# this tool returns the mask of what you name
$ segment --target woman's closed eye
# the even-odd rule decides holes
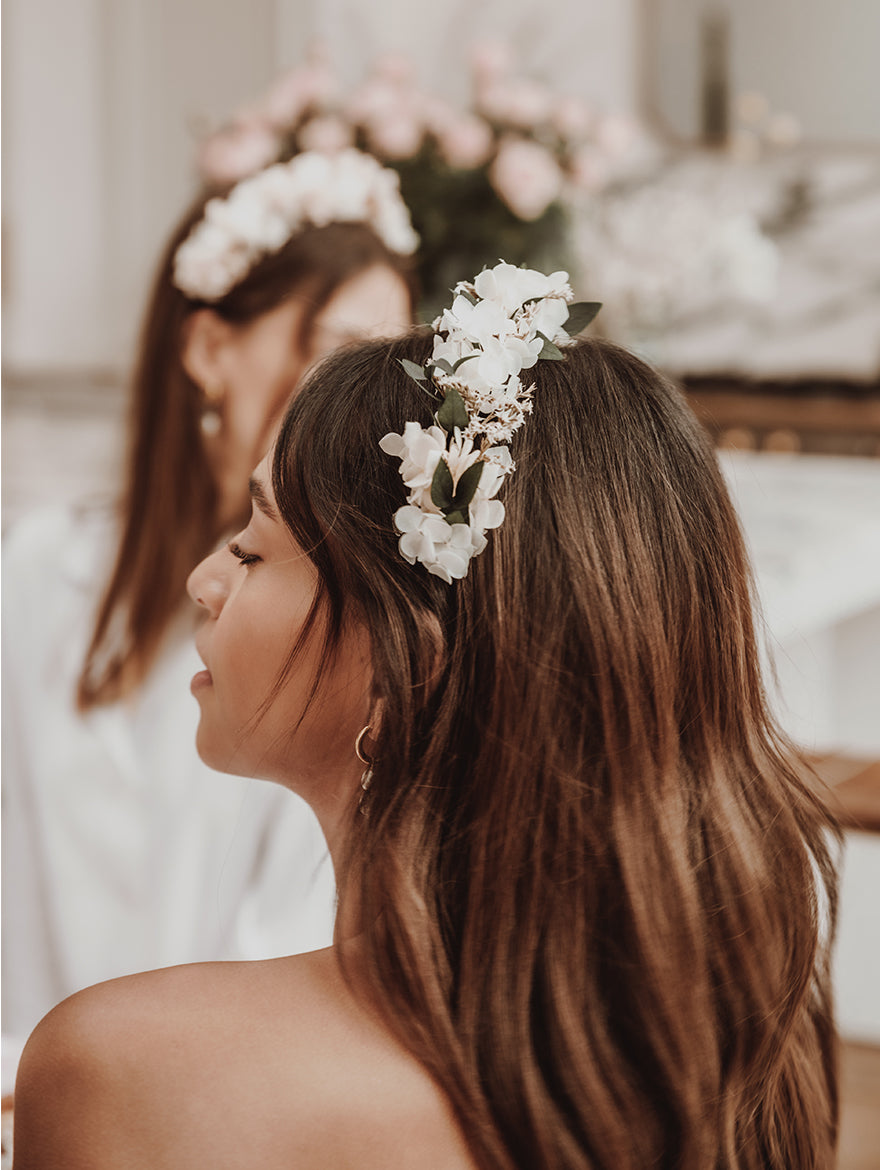
[[[262,559],[256,554],[246,552],[236,541],[230,541],[227,546],[230,553],[240,561],[243,565],[248,566],[257,562]]]

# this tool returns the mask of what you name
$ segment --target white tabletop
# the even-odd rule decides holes
[[[843,457],[722,452],[720,457],[749,545],[767,625],[774,638],[781,642],[794,635],[808,635],[880,605],[880,461]]]

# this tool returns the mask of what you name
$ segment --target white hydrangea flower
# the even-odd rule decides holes
[[[379,441],[382,451],[401,459],[400,474],[406,486],[410,488],[409,503],[421,508],[430,513],[441,515],[431,499],[431,486],[437,465],[446,452],[446,435],[440,427],[436,426],[424,429],[415,421],[406,422],[403,434],[388,433]]]
[[[569,274],[564,271],[557,271],[548,276],[535,270],[520,268],[502,261],[492,269],[486,269],[475,278],[473,286],[478,296],[483,300],[497,303],[510,317],[528,300],[547,297],[560,297],[570,302],[574,297],[569,284]]]
[[[457,367],[452,374],[438,373],[435,380],[443,387],[454,386],[460,390],[467,401],[479,412],[488,413],[501,401],[511,394],[514,398],[519,388],[518,376],[521,370],[531,368],[537,361],[544,342],[536,336],[526,339],[513,335],[507,335],[502,338],[488,336],[482,346],[474,345],[470,340],[435,342],[433,357],[434,362],[444,359],[454,367],[461,358],[469,359]]]
[[[442,578],[447,584],[466,575],[470,559],[484,550],[487,544],[485,531],[501,526],[504,518],[504,507],[498,500],[475,499],[470,508],[471,518],[469,524],[448,524],[441,516],[429,514],[412,505],[403,506],[394,514],[394,525],[401,535],[398,544],[401,555],[411,564],[422,563],[429,572]]]
[[[560,297],[549,297],[526,307],[523,311],[523,319],[532,335],[539,333],[555,343],[557,340],[566,342],[571,341],[563,327],[569,316],[568,303]]]
[[[441,459],[448,464],[455,491],[462,474],[482,457],[479,449],[475,449],[472,439],[456,430],[447,446],[447,437],[441,428],[435,426],[425,429],[415,422],[406,422],[403,434],[388,433],[380,441],[381,450],[401,460],[400,474],[406,486],[411,489],[407,501],[431,514],[440,515],[440,511],[431,499],[431,488],[436,468]]]
[[[501,305],[488,300],[478,301],[475,305],[463,295],[457,295],[454,300],[452,307],[444,311],[441,318],[441,328],[484,347],[489,340],[500,338],[515,332],[515,325]]]
[[[410,564],[421,562],[430,573],[441,577],[447,584],[466,575],[474,544],[470,527],[464,524],[450,525],[441,517],[424,513],[419,508],[408,505],[398,509],[394,517],[395,528],[402,534],[398,543],[401,554]]]
[[[217,301],[230,291],[263,255],[279,250],[304,225],[324,226],[336,222],[362,222],[371,227],[391,251],[407,255],[415,251],[418,241],[399,191],[399,177],[371,156],[351,148],[332,155],[306,151],[285,163],[278,163],[239,183],[225,199],[215,198],[207,203],[204,216],[175,253],[173,283],[187,295],[198,300]]]
[[[182,280],[206,290],[206,295],[213,298],[219,296],[246,271],[247,259],[234,236],[225,228],[213,223],[205,223],[204,231],[186,252],[178,254],[176,261],[176,273],[178,281]]]
[[[489,465],[494,468],[496,473],[499,477],[495,491],[502,481],[504,477],[512,473],[515,469],[515,464],[507,445],[489,447],[484,453],[484,458]],[[487,476],[484,471],[480,486],[481,491],[485,489],[483,481]],[[494,495],[494,491],[486,491],[487,498]]]
[[[485,531],[500,527],[504,519],[505,513],[504,504],[495,499],[489,499],[475,498],[470,510],[471,516],[470,526],[472,546],[472,556],[482,551],[486,547]]]
[[[476,346],[465,338],[457,339],[445,339],[439,334],[435,334],[433,346],[432,359],[433,364],[445,359],[453,367],[462,358],[472,356],[479,352]]]
[[[511,377],[517,377],[521,370],[531,368],[536,363],[543,344],[540,338],[522,339],[518,337],[507,337],[503,339],[489,338],[477,363],[481,377],[489,384],[505,385]]]

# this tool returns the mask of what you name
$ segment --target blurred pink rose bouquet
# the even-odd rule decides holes
[[[514,73],[508,51],[501,45],[483,45],[471,55],[472,97],[464,108],[420,89],[414,63],[399,57],[382,59],[359,86],[345,94],[325,58],[317,52],[301,67],[279,78],[268,92],[202,143],[199,160],[200,175],[209,185],[224,185],[307,149],[334,153],[354,144],[398,172],[404,199],[422,243],[418,255],[425,314],[433,316],[463,271],[476,271],[503,256],[510,262],[546,270],[567,266],[568,209],[579,199],[603,189],[622,168],[639,135],[636,125],[625,117],[597,113],[579,99],[554,93],[550,88]]]

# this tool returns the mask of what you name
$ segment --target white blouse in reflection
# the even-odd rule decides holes
[[[190,677],[201,667],[192,642],[192,622],[181,620],[143,687],[131,700],[79,714],[74,706],[74,689],[113,550],[116,523],[107,508],[42,510],[21,520],[5,539],[3,562],[3,1031],[24,1036],[54,1004],[85,985],[137,971],[193,961],[274,957],[330,944],[335,896],[331,863],[317,820],[302,800],[273,784],[215,773],[199,760],[194,746],[199,707],[189,692]]]

